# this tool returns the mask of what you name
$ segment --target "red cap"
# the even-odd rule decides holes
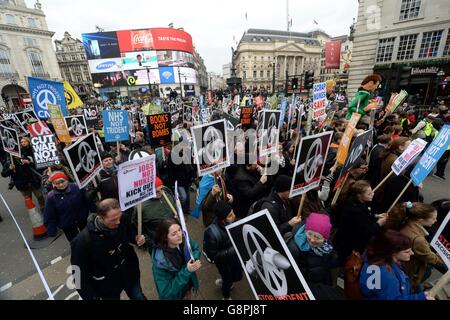
[[[50,178],[50,181],[53,182],[56,180],[61,179],[68,180],[68,178],[66,174],[62,172],[57,172],[53,174],[52,174]]]
[[[158,177],[156,177],[156,188],[157,188],[164,185],[162,180]]]

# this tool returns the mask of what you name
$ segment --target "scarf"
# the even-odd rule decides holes
[[[118,233],[118,229],[110,229],[105,226],[101,220],[99,216],[96,216],[94,220],[94,225],[96,230],[102,232],[102,233],[106,233],[112,236],[116,235]]]
[[[304,252],[313,251],[314,254],[318,256],[322,256],[330,254],[333,250],[333,246],[326,241],[320,246],[318,247],[311,247],[308,241],[307,242],[306,231],[306,225],[304,225],[300,227],[300,228],[297,232],[294,238],[294,240],[297,246],[300,250]]]
[[[117,175],[118,171],[118,169],[117,165],[114,164],[111,168],[102,168],[110,175]]]

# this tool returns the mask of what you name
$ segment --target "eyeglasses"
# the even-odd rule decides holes
[[[306,235],[308,238],[317,242],[324,242],[325,240],[325,238],[321,235],[315,232],[311,231],[306,231]]]

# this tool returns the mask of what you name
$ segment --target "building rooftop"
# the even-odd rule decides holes
[[[319,30],[314,32],[305,33],[295,32],[290,32],[277,30],[259,29],[248,29],[244,34],[240,42],[264,42],[283,41],[292,40],[296,42],[303,43],[308,45],[319,46],[321,45],[319,41],[313,37],[315,32],[325,33]]]

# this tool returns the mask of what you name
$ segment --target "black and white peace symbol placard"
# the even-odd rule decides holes
[[[230,160],[228,150],[228,142],[225,119],[224,119],[190,128],[191,129],[194,145],[194,152],[199,175],[202,176],[226,167],[230,166]]]
[[[65,117],[66,124],[70,135],[73,142],[87,135],[88,134],[88,130],[85,119],[83,115],[76,115],[78,116],[73,116]]]
[[[64,149],[64,153],[67,159],[73,174],[79,187],[84,188],[99,172],[102,168],[102,164],[99,152],[95,140],[94,133],[91,133],[70,146]]]
[[[226,227],[228,234],[237,253],[243,269],[252,290],[257,300],[281,300],[285,299],[308,300],[313,300],[315,299],[309,288],[307,283],[285,243],[281,235],[268,210],[266,209],[236,222]]]
[[[19,137],[16,131],[10,128],[5,127],[1,125],[0,126],[0,132],[2,143],[4,150],[14,156],[21,157],[21,150],[19,141]]]
[[[307,192],[319,186],[332,137],[333,132],[326,132],[311,136],[305,137],[301,139],[297,156],[295,169],[292,183],[290,197],[294,197]]]

